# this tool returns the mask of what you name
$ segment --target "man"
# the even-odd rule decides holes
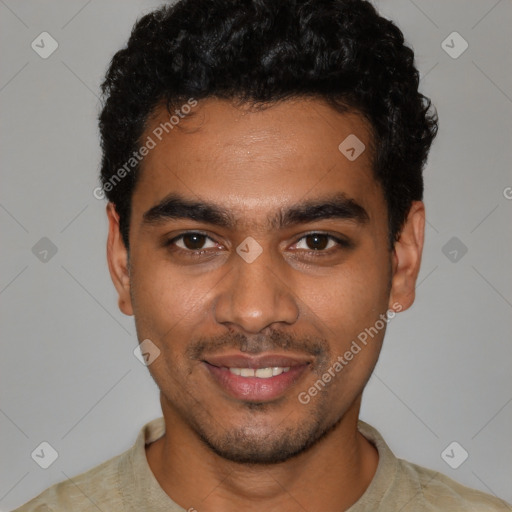
[[[108,263],[123,313],[134,316],[142,354],[160,391],[163,417],[144,426],[133,449],[71,480],[55,485],[18,510],[188,511],[360,511],[510,510],[509,506],[494,497],[468,489],[440,474],[395,458],[377,431],[358,419],[362,393],[378,359],[388,319],[412,305],[421,259],[425,219],[422,172],[438,123],[428,100],[420,94],[413,53],[404,43],[401,31],[364,0],[185,0],[145,16],[136,24],[127,47],[114,56],[103,86],[106,101],[100,119],[103,152],[102,189],[108,199]]]

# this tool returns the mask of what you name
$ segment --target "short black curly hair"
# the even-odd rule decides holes
[[[392,248],[399,235],[412,201],[423,199],[422,171],[432,142],[437,133],[438,119],[429,99],[418,92],[419,74],[414,63],[414,53],[404,42],[403,34],[394,23],[380,16],[368,0],[182,0],[172,5],[166,5],[144,16],[135,24],[126,47],[116,53],[111,62],[102,86],[104,102],[99,119],[102,147],[101,183],[106,196],[115,206],[120,218],[120,230],[125,246],[129,247],[129,227],[132,195],[137,178],[138,165],[112,186],[112,178],[138,148],[148,119],[159,104],[166,101],[169,112],[192,97],[196,100],[211,97],[234,100],[251,105],[270,105],[281,100],[304,97],[321,99],[340,112],[357,112],[369,121],[372,133],[372,159],[375,177],[382,186],[388,208],[390,244]]]

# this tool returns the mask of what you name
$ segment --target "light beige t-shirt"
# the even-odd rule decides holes
[[[140,432],[134,446],[125,452],[84,473],[50,487],[35,498],[13,512],[80,512],[100,510],[104,512],[182,512],[186,510],[178,505],[163,491],[151,470],[146,459],[145,446],[161,437],[165,431],[164,418],[158,418],[145,425]],[[379,459],[376,475],[363,495],[347,512],[423,512],[446,511],[483,512],[512,511],[512,507],[497,498],[461,485],[440,473],[415,465],[395,457],[381,436],[372,426],[360,421],[358,427],[360,431],[378,449]],[[200,503],[190,503],[187,510],[201,510]]]

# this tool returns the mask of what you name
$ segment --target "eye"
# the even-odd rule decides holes
[[[206,249],[214,248],[217,246],[216,242],[206,235],[201,233],[195,232],[188,232],[190,233],[185,233],[174,238],[168,242],[168,245],[174,245],[179,248],[188,251],[200,251]]]
[[[338,246],[348,247],[349,243],[345,240],[323,233],[311,233],[304,236],[295,244],[294,249],[298,249],[313,252],[317,251],[320,252],[327,252],[328,250]]]

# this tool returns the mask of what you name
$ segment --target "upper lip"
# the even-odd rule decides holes
[[[287,367],[302,366],[311,362],[311,357],[296,355],[286,355],[274,353],[268,353],[255,356],[251,356],[241,353],[235,353],[231,354],[222,354],[207,356],[202,360],[214,366],[232,368],[248,368],[255,369],[271,367]]]

